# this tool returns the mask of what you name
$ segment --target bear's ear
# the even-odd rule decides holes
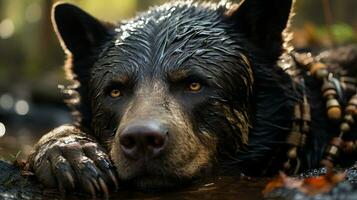
[[[283,41],[282,32],[286,27],[288,23],[293,3],[294,0],[244,0],[239,4],[235,4],[231,5],[225,13],[226,17],[232,20],[235,25],[238,32],[243,34],[255,44],[259,47],[268,49],[275,48],[280,48]]]
[[[101,45],[101,44],[109,34],[109,28],[104,24],[87,13],[79,8],[71,4],[65,3],[58,3],[53,6],[52,11],[52,21],[54,28],[63,48],[67,54],[72,54],[74,61],[91,55],[95,49]]]

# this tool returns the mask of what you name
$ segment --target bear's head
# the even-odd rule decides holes
[[[68,4],[59,4],[54,7],[53,14],[54,26],[63,47],[69,58],[66,67],[71,79],[77,84],[74,90],[78,97],[72,99],[81,127],[88,134],[95,136],[101,144],[106,147],[116,167],[120,180],[129,184],[143,188],[152,188],[165,187],[183,183],[208,174],[216,166],[229,165],[239,160],[239,155],[244,151],[249,152],[248,140],[262,139],[266,136],[266,143],[271,142],[269,133],[281,131],[270,115],[286,111],[283,105],[272,108],[272,104],[284,100],[281,87],[275,87],[279,81],[272,76],[272,71],[279,71],[274,64],[282,53],[285,40],[282,33],[288,23],[292,0],[247,0],[239,4],[227,3],[198,3],[191,1],[181,1],[168,3],[141,14],[133,19],[115,24],[101,22],[75,6]],[[255,126],[262,128],[259,123],[273,124],[269,130],[254,130]]]

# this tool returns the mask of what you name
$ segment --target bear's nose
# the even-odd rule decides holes
[[[164,150],[166,146],[168,139],[168,129],[158,122],[154,121],[138,121],[140,122],[135,122],[131,124],[124,128],[119,137],[121,148],[125,156],[128,158],[136,160],[139,159],[146,159],[156,157],[161,154]]]

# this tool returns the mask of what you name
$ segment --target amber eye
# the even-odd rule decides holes
[[[110,93],[110,95],[112,98],[116,98],[121,96],[122,94],[120,90],[118,89],[112,89]]]
[[[200,91],[202,87],[201,83],[196,82],[192,82],[191,84],[190,82],[189,89],[188,87],[189,91],[196,92]]]

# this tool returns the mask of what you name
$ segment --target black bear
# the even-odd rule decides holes
[[[356,47],[341,48],[334,53],[325,52],[315,57],[308,53],[294,51],[289,44],[289,23],[291,16],[293,0],[246,0],[238,4],[227,2],[217,3],[206,3],[191,1],[174,1],[151,9],[130,20],[114,24],[99,21],[74,5],[64,3],[55,5],[53,9],[53,23],[62,46],[68,57],[65,68],[69,77],[75,84],[65,92],[71,96],[67,103],[74,109],[75,122],[71,125],[64,125],[55,129],[41,138],[29,160],[29,165],[41,182],[48,187],[58,187],[63,190],[81,189],[94,195],[98,193],[106,194],[119,185],[147,190],[164,188],[176,186],[218,173],[236,173],[240,171],[255,175],[275,174],[280,169],[292,173],[319,166],[321,158],[325,158],[325,163],[332,163],[343,160],[343,152],[352,152],[356,149],[354,139],[347,133],[355,130],[354,121],[357,103],[355,81],[346,75],[356,76],[353,69],[344,67],[357,62]]]

